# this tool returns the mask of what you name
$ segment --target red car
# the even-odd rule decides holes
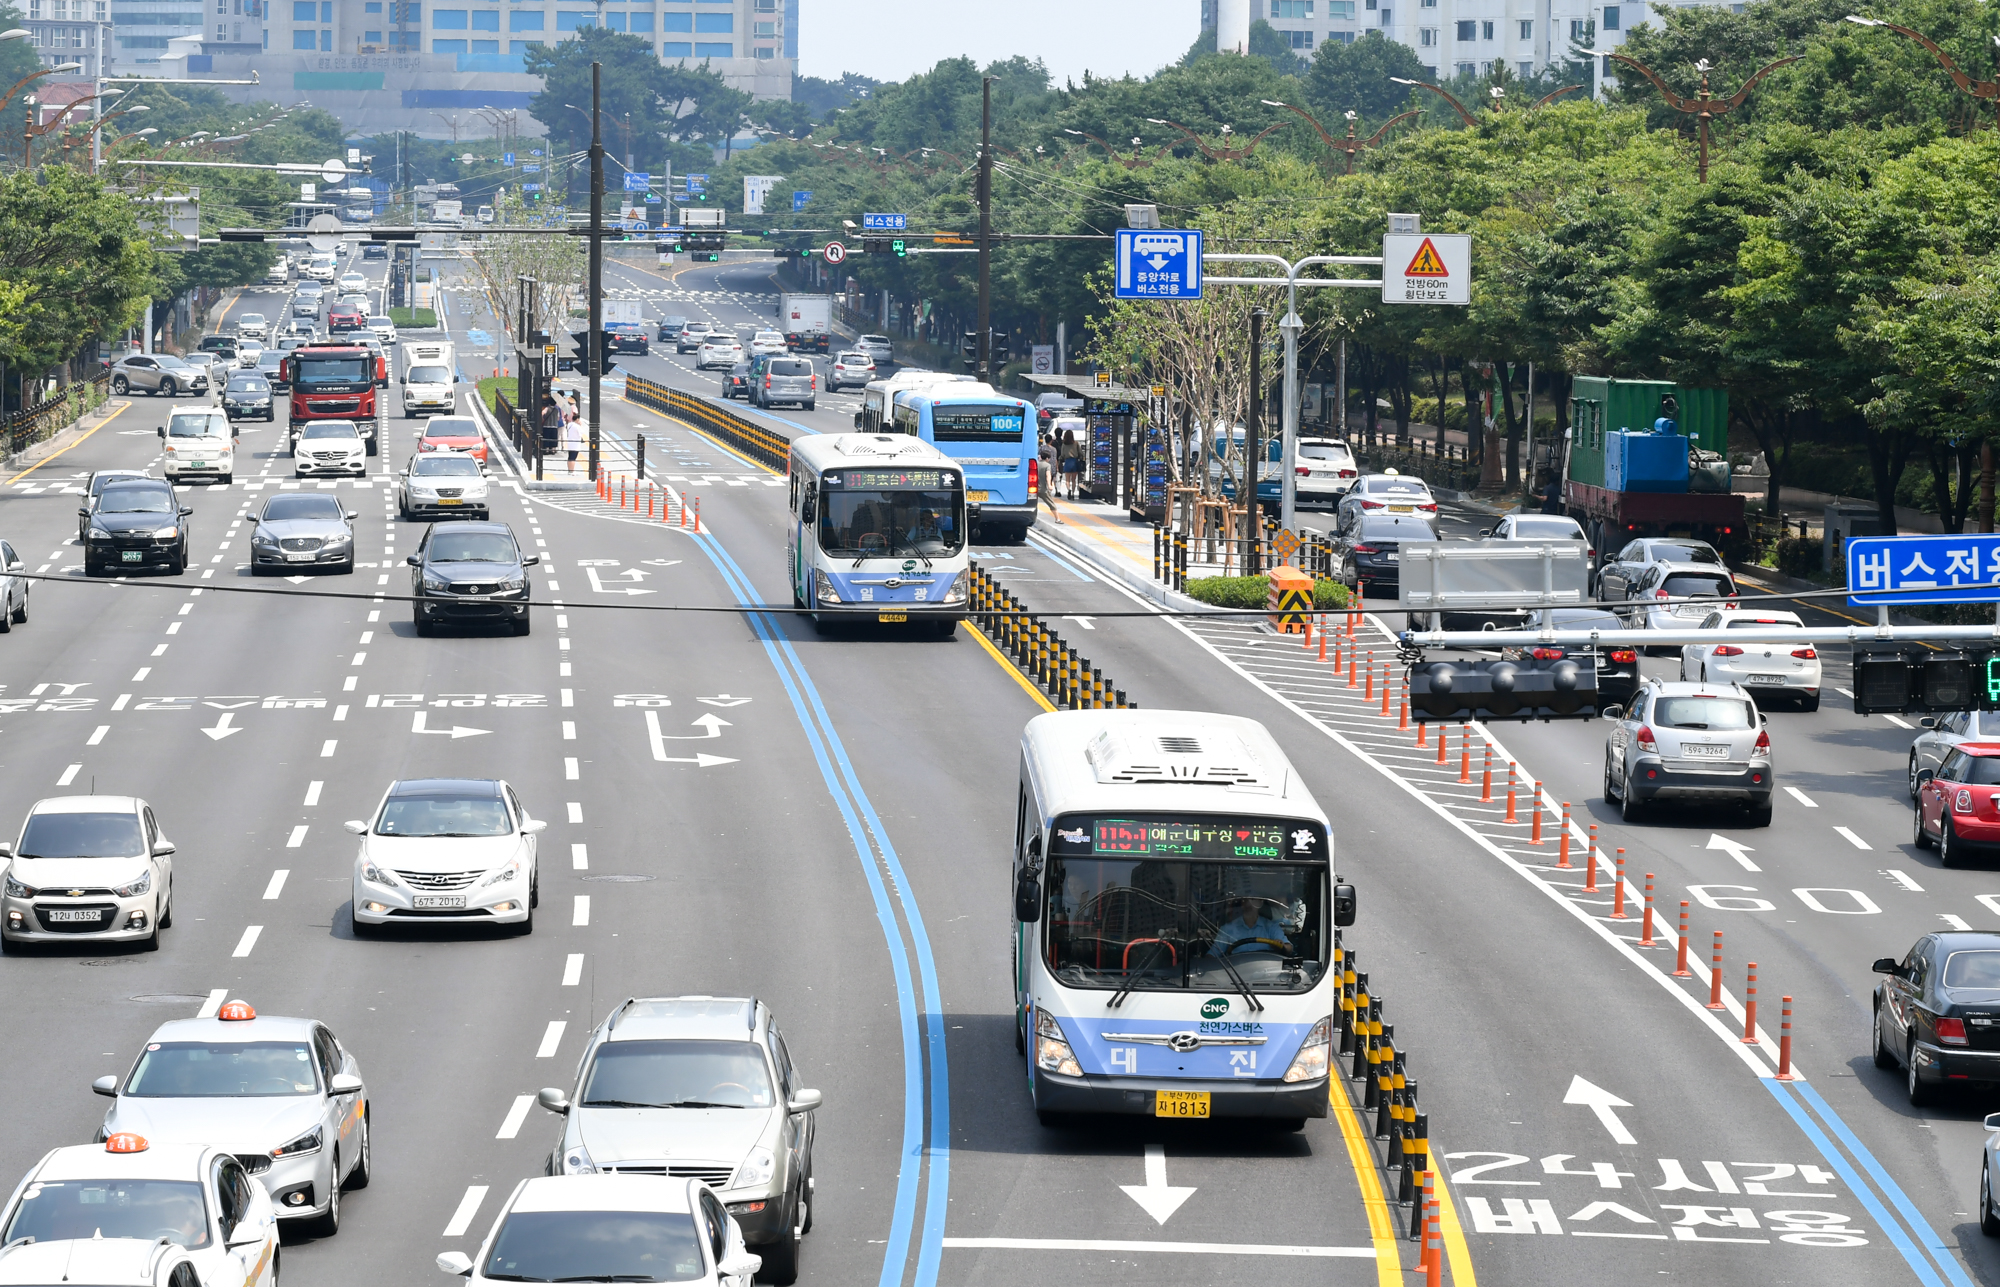
[[[434,416],[429,419],[419,435],[418,452],[425,453],[441,450],[456,451],[471,455],[478,460],[483,468],[487,462],[487,444],[474,418],[467,416]]]
[[[337,306],[329,313],[328,320],[329,332],[335,332],[366,329],[366,317],[362,310]]]
[[[2000,845],[2000,743],[1961,743],[1949,751],[1936,774],[1919,788],[1916,803],[1914,842],[1919,849],[1936,844],[1942,866],[1953,866],[1967,856],[1967,851]]]

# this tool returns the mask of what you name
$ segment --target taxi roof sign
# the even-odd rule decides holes
[[[256,1012],[250,1004],[241,1000],[231,1000],[220,1007],[217,1013],[217,1018],[223,1021],[247,1021],[256,1019]]]
[[[105,1142],[105,1148],[108,1153],[121,1154],[139,1153],[149,1150],[149,1142],[145,1137],[132,1133],[120,1132],[109,1135]]]

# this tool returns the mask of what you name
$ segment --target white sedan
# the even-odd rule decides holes
[[[321,474],[363,476],[366,471],[367,445],[355,423],[345,420],[304,421],[293,447],[296,477],[304,477]]]
[[[1776,692],[1794,698],[1805,712],[1818,709],[1823,670],[1816,649],[1809,644],[1719,642],[1683,645],[1681,652],[1681,679],[1716,684],[1740,684],[1764,705],[1763,695]],[[1710,611],[1698,627],[1704,629],[1746,630],[1761,626],[1802,627],[1802,621],[1794,611]]]
[[[781,355],[788,352],[788,347],[782,332],[774,330],[760,330],[753,333],[750,350],[752,356],[769,355]]]
[[[196,1284],[208,1287],[277,1287],[280,1229],[270,1198],[237,1158],[217,1148],[198,1144],[151,1143],[143,1137],[121,1132],[98,1144],[59,1147],[42,1156],[17,1187],[0,1222],[0,1239],[9,1275],[23,1252],[60,1268],[43,1277],[3,1279],[14,1283],[110,1283],[122,1281],[88,1271],[117,1253],[110,1244],[137,1244],[147,1252],[146,1269],[184,1259],[193,1263]],[[184,1287],[189,1276],[177,1273],[168,1277],[138,1276],[136,1282]]]
[[[365,937],[392,923],[508,924],[523,934],[532,932],[534,907],[538,900],[537,837],[547,823],[529,818],[512,787],[503,781],[470,779],[410,779],[391,783],[373,821],[353,820],[343,824],[349,832],[363,837],[353,873],[352,920],[357,937]]]
[[[520,1182],[505,1203],[474,1258],[457,1251],[441,1253],[435,1261],[441,1272],[468,1278],[472,1284],[534,1282],[665,1282],[713,1287],[750,1287],[763,1261],[745,1249],[740,1228],[713,1192],[700,1180],[637,1173],[535,1177]]]
[[[399,479],[397,497],[399,518],[454,517],[483,520],[489,516],[489,485],[475,458],[467,453],[441,450],[414,456]]]
[[[723,336],[711,333],[702,343],[697,352],[697,370],[704,370],[716,367],[731,368],[743,358],[744,351],[741,342],[732,336]]]
[[[368,287],[368,282],[365,276],[357,271],[350,271],[339,276],[338,287],[343,294],[350,293],[365,292]]]

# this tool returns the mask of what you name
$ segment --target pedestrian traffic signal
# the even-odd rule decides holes
[[[1005,333],[994,331],[989,346],[991,362],[996,368],[1009,360],[1010,350],[1009,338]]]
[[[864,237],[861,243],[863,255],[881,255],[890,254],[891,240],[886,238]]]
[[[570,368],[586,375],[591,374],[589,344],[590,334],[587,330],[571,333],[571,339],[576,351],[567,363]],[[602,366],[597,375],[608,375],[615,369],[616,363],[614,359],[610,333],[601,333],[599,348]]]
[[[901,258],[907,257],[906,241],[899,239],[895,239],[890,242],[892,252],[896,257]]]
[[[978,362],[978,341],[979,335],[977,331],[968,331],[963,333],[961,345],[962,360],[970,367],[976,367]]]
[[[1560,657],[1549,659],[1491,660],[1448,659],[1416,664],[1409,674],[1409,697],[1412,712],[1420,722],[1595,718],[1599,709],[1595,660],[1589,657]]]
[[[1856,643],[1853,652],[1854,710],[1859,714],[1923,712],[1932,713],[1977,710],[2000,710],[2000,653],[1990,649],[1937,651],[1916,644],[1901,645]]]

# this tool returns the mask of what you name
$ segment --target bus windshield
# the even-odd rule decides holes
[[[1024,431],[1025,417],[1022,407],[1014,404],[976,405],[949,403],[934,403],[932,407],[933,441],[938,442],[1020,442]]]
[[[1231,971],[1250,989],[1267,992],[1301,992],[1313,988],[1324,975],[1327,957],[1327,870],[1324,866],[1051,856],[1047,867],[1046,961],[1058,982],[1070,987],[1205,990],[1236,987]]]
[[[909,474],[926,473],[917,486],[885,488],[832,485],[838,475],[829,476],[819,508],[819,538],[822,549],[831,556],[853,558],[911,556],[930,558],[957,554],[964,546],[963,493],[946,483],[956,479],[942,471],[903,471]]]
[[[308,388],[318,386],[364,384],[372,381],[371,360],[362,356],[335,358],[296,358],[297,372],[295,381],[299,386]]]

